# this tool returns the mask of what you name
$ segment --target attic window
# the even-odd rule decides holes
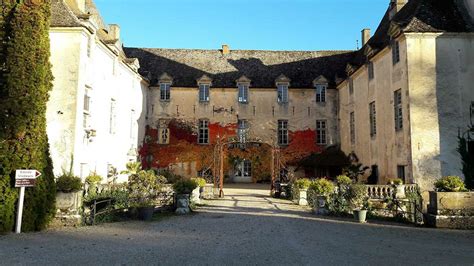
[[[238,86],[238,99],[239,103],[248,103],[249,89],[249,85],[246,83],[239,83]]]
[[[324,84],[316,84],[316,102],[321,103],[327,102],[326,101],[326,94],[327,86]]]
[[[199,101],[202,102],[209,102],[210,98],[209,96],[210,94],[210,84],[199,84]]]
[[[160,101],[170,101],[170,92],[171,84],[169,83],[160,83]]]

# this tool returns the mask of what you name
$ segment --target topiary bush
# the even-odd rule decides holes
[[[22,231],[40,230],[44,228],[55,213],[55,201],[56,191],[46,132],[46,106],[52,85],[52,79],[51,66],[49,62],[50,49],[49,44],[50,0],[42,1],[3,1],[0,10],[0,138],[0,232],[13,231],[15,212],[15,204],[17,197],[17,190],[13,186],[15,170],[20,169],[36,169],[43,174],[38,178],[35,187],[26,189],[23,216]]]
[[[314,191],[315,194],[319,196],[328,196],[333,193],[334,193],[335,187],[334,183],[333,182],[329,180],[324,178],[319,178],[321,179],[317,179],[311,183],[308,189],[309,190]]]
[[[179,194],[189,194],[195,189],[198,187],[198,183],[194,180],[188,179],[182,179],[173,184],[173,188],[176,193]]]
[[[307,178],[301,178],[303,179],[299,179],[294,182],[294,187],[298,189],[308,189],[311,184],[311,180]]]
[[[446,176],[436,181],[434,185],[435,185],[437,191],[444,192],[463,192],[468,190],[465,187],[464,181],[459,177],[457,176]]]
[[[206,184],[206,180],[203,178],[199,178],[200,177],[196,178],[193,178],[191,179],[197,183],[199,187],[204,187]]]
[[[57,191],[65,193],[77,192],[82,190],[83,189],[83,185],[80,178],[72,175],[70,174],[63,174],[57,178],[56,183]]]

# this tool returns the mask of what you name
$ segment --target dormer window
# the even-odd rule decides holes
[[[283,75],[281,75],[276,79],[277,93],[277,99],[278,103],[288,103],[289,99],[289,95],[288,90],[290,82],[290,79]]]
[[[326,78],[323,76],[321,76],[319,77],[313,81],[313,84],[316,90],[316,102],[319,103],[325,103],[326,101],[326,92],[328,84],[328,82]]]
[[[244,76],[243,76],[237,80],[236,81],[238,89],[238,102],[241,103],[248,103],[249,101],[249,93],[250,79]]]
[[[209,96],[210,88],[210,84],[200,84],[199,87],[199,101],[202,102],[209,102],[210,98]]]
[[[171,84],[169,83],[160,83],[160,100],[163,101],[170,101],[170,92]]]
[[[202,102],[209,102],[210,100],[210,88],[212,81],[213,80],[206,75],[204,75],[199,79],[197,81],[199,88],[199,101]]]
[[[171,76],[166,73],[163,73],[159,78],[158,83],[159,81],[160,93],[160,101],[170,101],[171,92],[171,88],[172,82],[173,80]]]

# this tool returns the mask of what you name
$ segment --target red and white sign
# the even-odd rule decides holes
[[[36,170],[16,170],[15,181],[15,187],[33,187],[35,186],[37,177],[41,176],[40,172]]]

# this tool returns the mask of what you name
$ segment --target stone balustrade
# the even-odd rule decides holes
[[[393,198],[394,196],[397,198],[405,198],[407,192],[416,192],[418,188],[418,184],[408,184],[406,185],[396,185],[398,186],[392,185],[367,185],[366,184],[368,197],[371,199],[378,199]]]

